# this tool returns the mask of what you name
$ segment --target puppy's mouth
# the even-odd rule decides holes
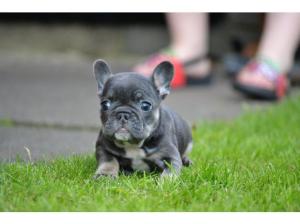
[[[131,133],[128,131],[129,130],[123,127],[119,128],[114,134],[114,138],[119,141],[124,142],[126,142],[130,140],[131,138]]]

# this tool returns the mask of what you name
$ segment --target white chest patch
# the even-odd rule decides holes
[[[128,147],[130,148],[125,148],[125,152],[126,152],[125,156],[126,158],[135,159],[142,159],[146,157],[146,155],[143,149],[139,148],[134,148]]]
[[[133,170],[145,171],[149,171],[149,165],[142,160],[146,157],[146,154],[143,149],[139,148],[125,148],[126,153],[125,156],[126,158],[130,158],[132,160],[131,165]]]

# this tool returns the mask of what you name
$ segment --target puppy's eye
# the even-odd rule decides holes
[[[104,100],[106,101],[101,102],[101,109],[104,111],[108,110],[111,104],[109,100]]]
[[[150,111],[152,108],[151,102],[150,104],[148,101],[142,101],[141,104],[141,109],[144,111]]]

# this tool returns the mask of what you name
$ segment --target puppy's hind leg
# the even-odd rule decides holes
[[[190,142],[186,148],[185,152],[182,156],[182,162],[183,166],[189,167],[188,166],[192,165],[192,161],[188,158],[187,153],[188,155],[189,151],[190,153],[193,147],[193,142]]]
[[[190,167],[188,166],[192,165],[193,162],[186,156],[183,156],[182,159],[183,166]]]

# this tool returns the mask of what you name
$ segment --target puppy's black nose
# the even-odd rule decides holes
[[[121,111],[117,113],[116,118],[119,120],[128,121],[130,117],[130,113],[125,111]]]

